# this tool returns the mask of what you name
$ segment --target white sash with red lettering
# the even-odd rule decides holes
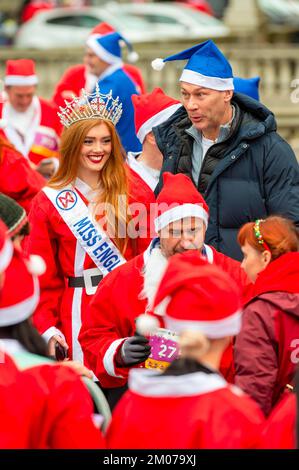
[[[121,253],[98,223],[92,220],[89,210],[74,187],[70,185],[62,189],[58,190],[48,187],[44,187],[43,190],[58,212],[84,250],[94,262],[104,276],[110,272],[116,267],[127,262]]]

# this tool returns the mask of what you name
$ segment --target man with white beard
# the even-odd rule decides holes
[[[150,353],[150,347],[147,339],[139,335],[135,336],[136,329],[135,320],[139,315],[145,312],[151,312],[151,304],[156,291],[167,265],[167,259],[173,255],[188,250],[199,250],[208,261],[219,266],[235,280],[239,286],[245,286],[248,282],[246,276],[240,267],[240,263],[218,252],[213,248],[203,243],[208,222],[208,206],[187,175],[164,173],[164,186],[157,199],[157,215],[154,221],[158,237],[154,238],[146,251],[113,271],[101,283],[90,304],[86,322],[82,326],[79,337],[87,366],[92,369],[103,389],[114,389],[126,385],[129,369],[133,366],[142,367],[142,363],[146,360]],[[110,394],[114,395],[113,390],[109,390],[107,394],[108,402]],[[116,397],[119,391],[115,390]],[[121,388],[119,393],[125,389]]]

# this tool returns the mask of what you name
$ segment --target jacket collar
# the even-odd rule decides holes
[[[207,374],[203,372],[198,372],[175,376],[160,374],[156,371],[152,371],[145,369],[131,369],[129,376],[129,389],[139,395],[150,397],[178,397],[195,396],[216,391],[227,387],[227,383],[223,377],[216,373]]]

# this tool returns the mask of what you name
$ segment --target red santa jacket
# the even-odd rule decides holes
[[[79,339],[83,349],[87,366],[92,369],[102,386],[107,388],[123,386],[127,381],[129,368],[118,367],[115,361],[115,357],[124,340],[128,337],[135,334],[135,318],[145,312],[147,301],[139,298],[143,287],[143,277],[142,272],[145,258],[149,256],[150,246],[146,252],[111,272],[101,284],[89,305],[86,320],[82,326]],[[247,281],[239,262],[231,259],[205,244],[208,260],[223,268],[240,285]],[[229,369],[229,365],[232,361],[232,354],[230,350],[225,359],[224,370]]]
[[[0,138],[0,192],[12,198],[25,209],[28,214],[30,208],[32,199],[46,183],[45,179],[36,171],[32,169],[27,159],[26,159],[6,142]]]
[[[34,254],[38,254],[45,259],[47,267],[45,274],[40,277],[41,292],[39,305],[33,316],[34,323],[39,332],[48,340],[52,335],[59,332],[63,333],[70,348],[70,357],[83,361],[82,351],[78,339],[80,327],[86,320],[86,309],[91,299],[84,288],[68,286],[68,278],[83,276],[83,271],[96,267],[93,261],[85,252],[71,231],[42,190],[33,201],[29,218],[32,228],[27,243],[27,252]],[[127,260],[144,251],[150,242],[143,230],[143,237],[138,237],[129,242],[124,256]],[[142,203],[142,198],[145,194],[139,181],[134,179],[134,175],[131,175],[130,180],[131,187],[129,200],[130,204],[138,200]],[[77,183],[76,188],[84,201],[88,205],[87,194],[89,189],[87,185]],[[144,208],[148,207],[149,201],[143,199]]]
[[[272,411],[266,422],[264,429],[263,429],[259,446],[262,449],[296,449],[296,433],[295,429],[296,425],[296,415],[297,413],[296,396],[293,392],[285,396]]]
[[[208,374],[200,371],[181,375],[171,375],[157,374],[156,371],[140,370],[135,370],[130,371],[129,382],[129,389],[122,398],[114,410],[112,421],[108,430],[107,439],[108,447],[113,448],[197,449],[211,449],[256,448],[258,441],[263,417],[257,405],[234,386],[229,386],[221,376],[215,373]]]
[[[5,362],[0,363],[0,401],[1,415],[0,438],[0,448],[13,449],[21,448],[32,449],[50,449],[105,448],[105,442],[100,430],[93,424],[93,404],[88,392],[77,374],[69,368],[55,363],[46,365],[44,363],[45,359],[31,354],[36,364],[21,371],[17,365],[19,353],[14,356],[15,363],[5,355]]]
[[[76,96],[80,96],[80,92],[86,85],[86,67],[82,64],[78,65],[72,66],[67,69],[56,86],[52,99],[52,102],[57,106],[65,107],[65,99],[69,100],[69,92],[71,91]],[[124,64],[123,69],[135,84],[137,88],[140,93],[145,93],[145,87],[143,79],[140,70],[136,67],[132,65],[128,64]],[[68,91],[67,97],[63,94]]]
[[[4,118],[1,126],[0,133],[3,136],[10,142],[26,157],[30,159],[33,163],[38,164],[45,158],[59,158],[58,148],[60,135],[62,130],[62,126],[57,115],[57,109],[51,104],[41,98],[37,98],[39,104],[38,109],[39,117],[32,131],[32,136],[28,134],[26,138],[30,139],[30,149],[25,156],[25,151],[23,152],[20,147],[20,137],[6,124],[8,124]],[[3,108],[6,104],[0,103],[0,115],[3,119]]]
[[[282,396],[286,385],[292,382],[298,357],[299,319],[299,252],[285,254],[270,263],[259,275],[253,289],[253,298],[244,309],[242,323],[242,330],[236,338],[234,349],[235,370],[236,369],[235,383],[258,402],[266,416]]]

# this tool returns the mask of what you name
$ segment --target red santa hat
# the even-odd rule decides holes
[[[156,232],[158,232],[172,222],[188,217],[196,217],[202,219],[207,227],[209,214],[209,209],[204,199],[195,187],[189,177],[181,173],[176,174],[174,175],[166,171],[163,175],[163,179],[164,185],[156,200],[158,214],[155,218],[154,222]]]
[[[136,134],[141,143],[143,144],[145,138],[148,133],[151,132],[153,127],[157,126],[167,120],[176,110],[182,106],[180,102],[165,94],[161,88],[156,88],[150,93],[139,95],[132,95],[132,99],[135,115],[135,124]]]
[[[105,22],[101,22],[93,28],[90,34],[91,35],[103,35],[108,34],[112,32],[115,32],[115,28],[114,28],[109,24]]]
[[[197,251],[193,250],[181,254],[177,254],[171,257],[166,271],[162,279],[154,301],[154,311],[158,311],[164,318],[165,326],[171,330],[177,333],[187,330],[200,331],[211,339],[233,336],[239,333],[241,325],[241,297],[239,289],[230,276],[216,266],[207,262]]]
[[[0,273],[4,272],[9,264],[11,260],[13,252],[13,246],[11,241],[9,237],[8,236],[8,229],[4,223],[0,220]]]
[[[19,59],[17,60],[7,60],[6,65],[6,70],[4,80],[4,84],[8,86],[27,86],[36,85],[38,82],[38,78],[35,71],[35,64],[33,60],[27,59]]]
[[[43,273],[45,269],[45,264],[41,258],[36,256],[30,258],[30,260],[26,260],[20,251],[15,249],[13,255],[12,259],[5,273],[5,279],[0,298],[0,327],[13,325],[21,322],[28,318],[32,315],[38,304],[39,300],[39,285],[37,275]]]

